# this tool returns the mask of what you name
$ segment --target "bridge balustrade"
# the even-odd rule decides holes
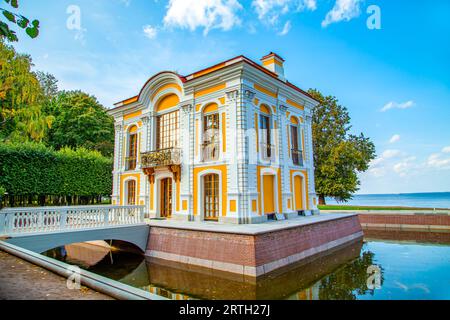
[[[0,235],[9,235],[29,233],[41,233],[58,231],[63,230],[74,230],[100,228],[119,226],[134,225],[144,223],[144,206],[74,206],[72,207],[50,207],[28,208],[7,208],[0,211]]]

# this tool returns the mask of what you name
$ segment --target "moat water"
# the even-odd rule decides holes
[[[48,251],[45,255],[83,268],[92,272],[129,285],[172,299],[208,299],[263,300],[288,299],[315,300],[422,299],[431,299],[444,300],[450,299],[450,233],[402,232],[367,230],[365,241],[352,244],[313,258],[291,267],[280,270],[256,280],[233,274],[146,258],[139,255],[85,244],[75,244]]]

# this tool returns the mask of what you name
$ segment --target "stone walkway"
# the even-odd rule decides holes
[[[106,295],[97,292],[83,286],[80,290],[69,290],[66,285],[66,279],[47,270],[15,257],[0,250],[0,300],[112,300],[112,298]]]

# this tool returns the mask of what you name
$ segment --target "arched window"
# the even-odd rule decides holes
[[[135,205],[136,203],[136,181],[134,180],[130,180],[126,182],[127,198],[127,205]]]
[[[218,109],[218,105],[214,103],[206,107],[203,112],[204,113],[203,120],[203,138],[202,149],[203,161],[215,161],[219,159],[220,147],[220,134],[219,136],[220,125]]]
[[[220,204],[219,185],[219,174],[209,174],[204,176],[203,181],[203,188],[204,192],[203,197],[204,197],[203,201],[204,217],[205,220],[210,220],[217,221],[219,217],[220,207],[219,202]]]
[[[179,110],[172,110],[176,108],[180,101],[178,96],[174,94],[170,94],[158,101],[157,105],[156,110],[159,114],[157,118],[157,144],[156,146],[157,150],[173,149],[179,147],[179,135],[180,131],[179,118]]]
[[[261,143],[262,156],[264,160],[271,160],[274,153],[274,146],[272,145],[271,126],[271,117],[270,108],[264,105],[262,105],[260,109],[261,110],[260,119]]]
[[[135,170],[136,168],[137,161],[138,137],[137,128],[136,126],[132,126],[129,130],[128,141],[128,154],[126,160],[126,170]]]
[[[299,121],[296,117],[292,117],[291,120],[290,132],[291,138],[291,151],[293,163],[295,165],[303,165],[303,157],[301,147],[299,143],[300,139]]]

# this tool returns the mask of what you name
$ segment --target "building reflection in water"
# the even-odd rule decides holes
[[[346,292],[345,296],[349,298],[354,290],[362,291],[367,290],[367,269],[373,262],[373,254],[369,252],[361,254],[363,243],[358,242],[350,245],[304,261],[300,264],[283,269],[257,279],[220,272],[204,268],[195,267],[153,259],[147,259],[147,269],[152,287],[162,288],[173,295],[169,298],[174,298],[173,293],[181,293],[190,297],[200,299],[253,300],[297,299],[308,300],[327,298],[331,300],[334,296],[328,293],[328,284],[336,281],[328,275],[336,275],[341,279],[346,279],[346,285],[341,288]],[[160,290],[149,288],[153,292],[159,294]],[[335,299],[345,295],[340,293]],[[335,288],[330,288],[332,292]]]
[[[75,244],[48,251],[46,255],[71,264],[75,264],[94,273],[107,277],[170,299],[180,300],[193,299],[260,300],[290,299],[295,300],[352,300],[365,295],[374,295],[374,290],[368,288],[368,268],[376,263],[376,257],[362,240],[305,260],[298,264],[274,272],[256,279],[209,269],[144,257],[127,251],[111,250],[109,246],[88,244]],[[388,230],[365,230],[366,240],[375,241],[379,240],[401,242],[419,241],[423,243],[450,243],[450,233],[440,232],[396,231]],[[381,271],[381,287],[383,284],[383,266],[379,266]]]

